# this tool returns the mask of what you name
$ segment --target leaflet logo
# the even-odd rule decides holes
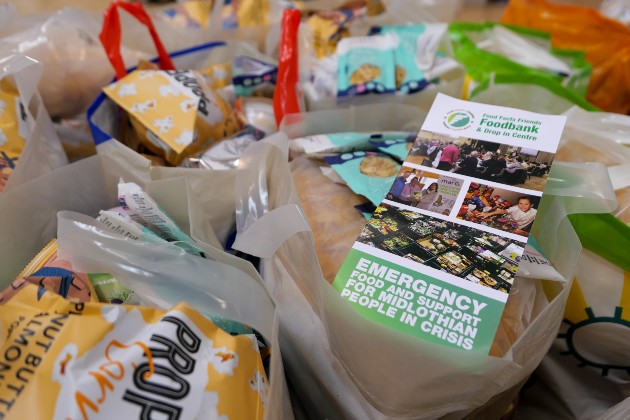
[[[443,123],[445,127],[454,130],[463,130],[469,128],[473,124],[474,116],[470,111],[464,110],[459,109],[448,112],[445,117]]]

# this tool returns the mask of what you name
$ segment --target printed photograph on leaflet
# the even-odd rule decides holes
[[[397,175],[391,188],[386,196],[386,199],[418,208],[429,211],[449,215],[454,205],[462,186],[462,180],[450,176],[442,175],[436,173],[403,166]]]
[[[439,94],[436,99],[409,153],[385,197],[361,232],[336,277],[333,286],[362,316],[395,329],[437,344],[488,354],[521,261],[566,119],[562,116],[543,115],[515,109],[467,102]],[[518,179],[506,169],[511,162]]]
[[[553,163],[554,153],[540,151],[535,149],[502,144],[466,137],[450,137],[440,134],[421,131],[413,145],[407,158],[408,162],[457,174],[479,179],[536,191],[543,192],[547,177]]]

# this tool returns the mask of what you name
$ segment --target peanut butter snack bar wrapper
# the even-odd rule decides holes
[[[187,157],[204,151],[217,142],[238,132],[241,128],[235,112],[228,102],[208,86],[203,76],[191,70],[182,71],[172,70],[136,70],[120,80],[103,89],[106,95],[125,110],[129,114],[130,123],[140,142],[153,153],[164,158],[171,165],[178,165]]]
[[[154,308],[94,303],[74,303],[46,290],[43,295],[35,285],[27,284],[8,302],[0,307],[0,417],[7,419],[40,418],[54,419],[139,418],[222,418],[263,419],[269,384],[264,371],[255,336],[251,335],[231,336],[186,304],[180,304],[167,311]]]
[[[38,287],[38,293],[42,294],[46,292],[56,293],[72,302],[80,303],[87,302],[98,302],[98,298],[89,278],[85,273],[76,272],[69,262],[57,258],[57,240],[53,238],[35,257],[13,282],[0,292],[0,305],[5,304],[9,301],[23,288],[28,284],[32,284]]]

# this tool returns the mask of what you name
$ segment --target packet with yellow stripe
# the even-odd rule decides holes
[[[15,167],[17,161],[24,148],[25,142],[28,135],[24,123],[26,116],[22,109],[19,93],[13,84],[6,78],[0,80],[0,192],[3,191],[10,175]]]
[[[40,295],[47,291],[55,293],[73,302],[98,302],[97,295],[89,279],[86,274],[75,272],[69,262],[57,258],[57,240],[55,238],[45,246],[12,283],[0,292],[0,304],[5,304],[9,301],[23,288],[28,284],[37,285]]]
[[[170,165],[179,165],[184,158],[204,151],[214,143],[240,131],[240,124],[234,111],[230,104],[207,85],[203,76],[191,70],[178,71],[174,70],[137,70],[118,81],[113,83],[104,89],[105,94],[129,114],[130,123],[142,144],[153,153],[164,158]]]
[[[232,418],[255,419],[263,418],[269,386],[254,335],[231,336],[186,304],[180,304],[167,311],[144,307],[90,303],[73,303],[54,293],[41,292],[33,285],[27,285],[7,303],[0,307],[0,351],[4,356],[0,363],[0,416],[5,419],[40,418],[60,419],[115,418]]]

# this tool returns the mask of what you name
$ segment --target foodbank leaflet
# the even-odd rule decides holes
[[[566,119],[562,116],[543,115],[516,109],[467,102],[439,94],[390,190],[360,234],[335,279],[333,287],[364,317],[434,343],[487,354],[491,346],[522,257]]]

